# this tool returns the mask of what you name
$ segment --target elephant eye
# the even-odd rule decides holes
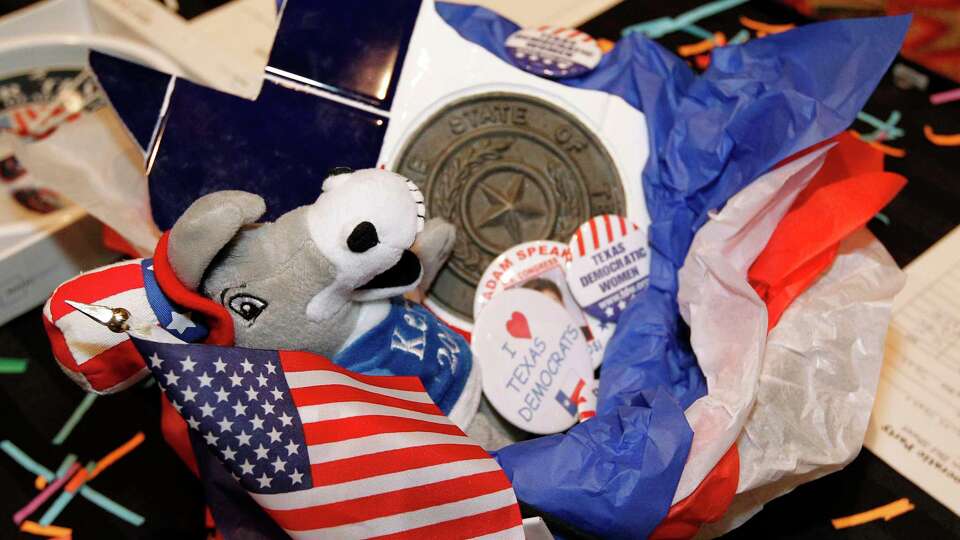
[[[347,245],[350,250],[355,253],[362,253],[367,251],[377,245],[379,241],[376,228],[372,223],[365,221],[356,226],[347,239]]]
[[[234,312],[247,321],[254,322],[257,318],[267,306],[267,302],[249,294],[238,294],[229,299],[228,307]]]

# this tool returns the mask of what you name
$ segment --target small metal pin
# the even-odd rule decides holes
[[[106,306],[94,305],[67,300],[64,302],[73,307],[80,312],[97,322],[105,326],[113,332],[118,333],[126,332],[129,328],[128,322],[131,315],[129,311],[123,308],[111,308]]]

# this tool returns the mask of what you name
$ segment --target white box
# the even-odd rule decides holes
[[[0,325],[43,303],[58,285],[83,271],[102,265],[118,258],[117,254],[106,249],[101,242],[101,224],[77,206],[70,206],[39,218],[34,222],[6,222],[7,234],[0,231]],[[8,198],[3,204],[17,204]],[[16,226],[16,230],[11,231],[11,225]]]

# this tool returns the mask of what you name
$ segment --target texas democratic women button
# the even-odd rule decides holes
[[[647,286],[650,265],[646,233],[623,217],[612,215],[601,215],[592,218],[578,228],[570,242],[571,259],[567,267],[566,275],[572,294],[586,313],[604,323],[615,323],[631,298],[639,291]]]

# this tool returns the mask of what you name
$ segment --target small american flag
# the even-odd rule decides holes
[[[433,403],[417,377],[365,376],[343,369],[322,356],[308,353],[154,342],[133,336],[132,340],[175,408],[272,519],[293,538],[463,538],[472,537],[523,538],[520,511],[509,479],[488,453],[462,433]]]

